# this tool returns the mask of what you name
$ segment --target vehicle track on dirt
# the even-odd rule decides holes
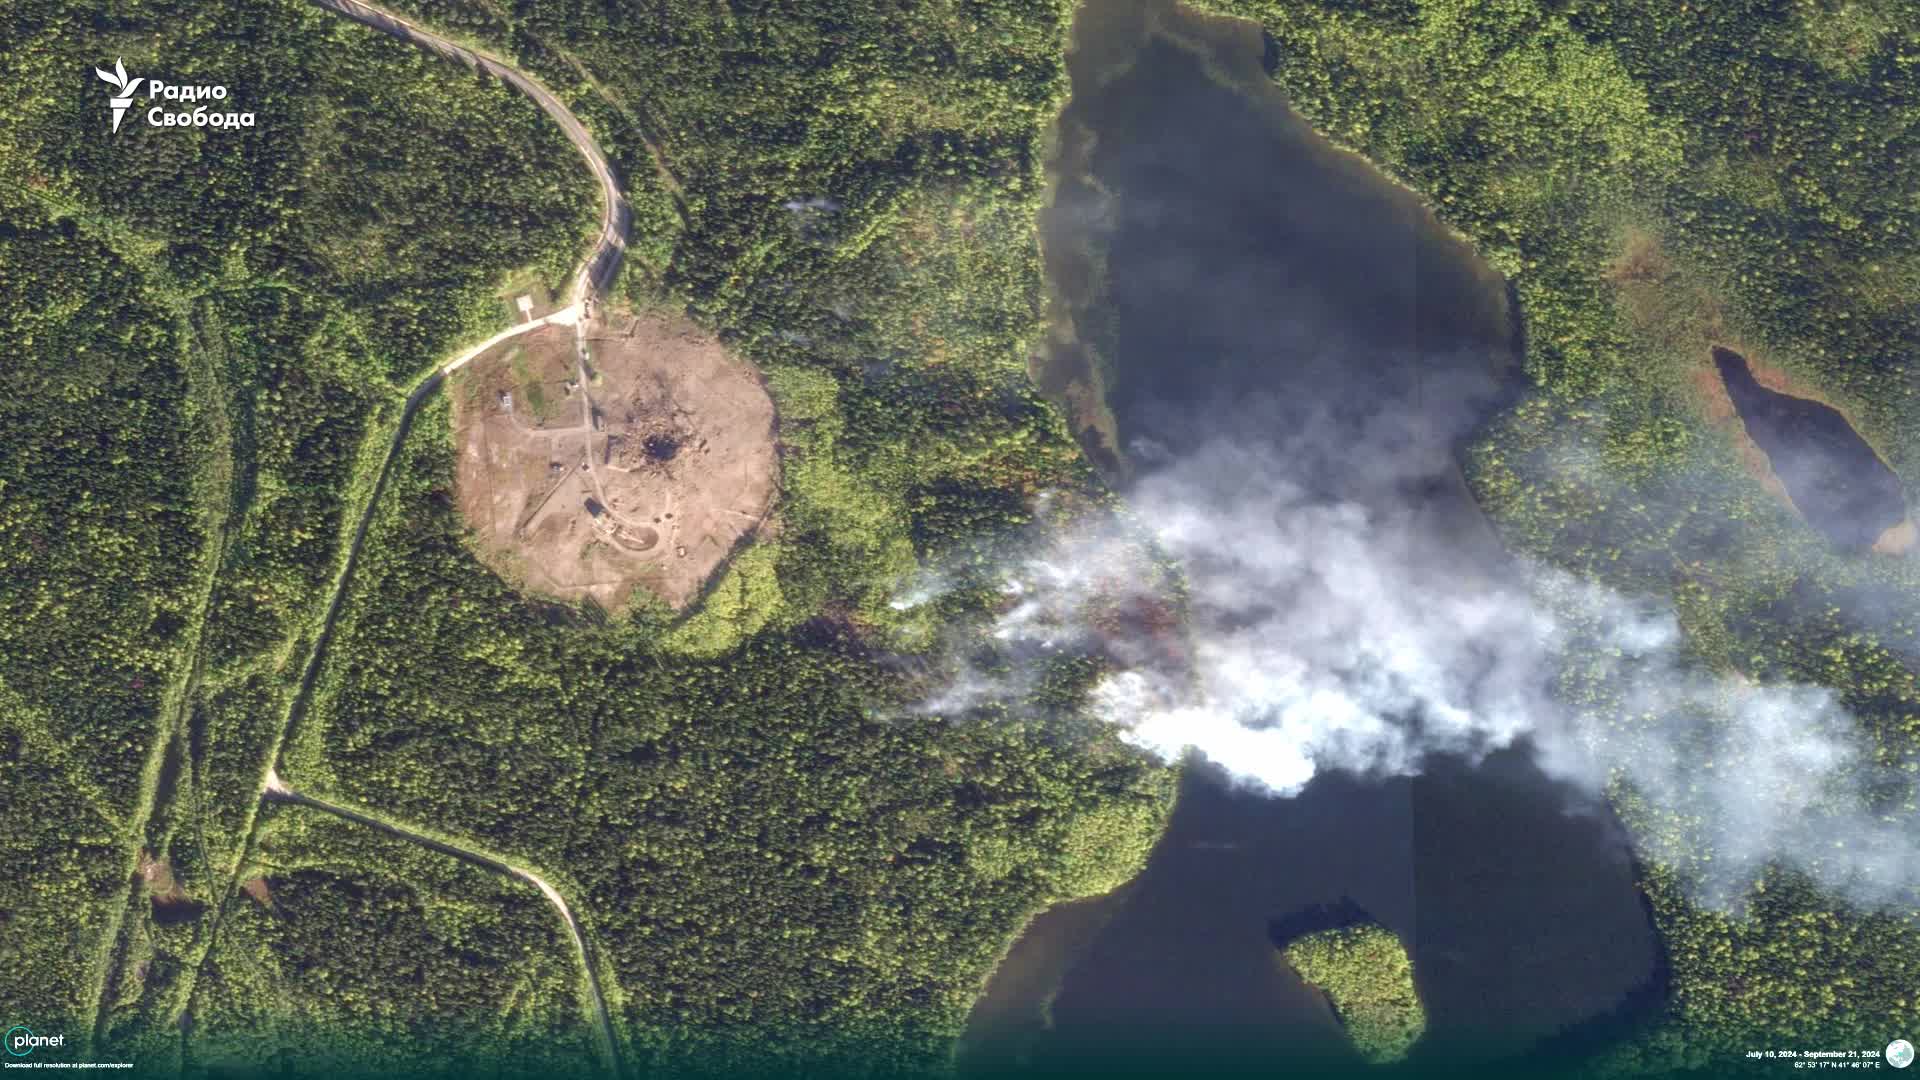
[[[129,842],[125,900],[110,912],[89,970],[82,1044],[92,1048],[105,1038],[114,1006],[113,983],[122,968],[127,950],[126,914],[140,904],[144,883],[139,872],[139,851],[149,842],[148,829],[170,796],[162,790],[167,756],[185,735],[194,697],[205,671],[204,632],[230,537],[233,508],[231,432],[224,384],[190,300],[181,297],[167,272],[153,261],[136,257],[133,261],[160,284],[159,294],[174,308],[186,362],[184,368],[191,397],[202,404],[207,426],[194,499],[208,533],[195,574],[195,616],[187,626],[182,670],[163,693],[157,727],[144,764],[138,800],[118,824]]]
[[[316,5],[415,45],[481,73],[491,75],[529,97],[554,120],[585,161],[601,187],[603,204],[602,228],[594,249],[577,274],[570,300],[575,305],[591,299],[591,292],[603,291],[611,284],[624,254],[631,223],[631,209],[610,162],[581,121],[553,93],[529,75],[498,57],[461,45],[383,9],[357,0],[312,0]]]
[[[602,190],[601,230],[573,279],[566,306],[543,317],[511,326],[427,372],[409,390],[367,497],[360,508],[282,724],[266,755],[260,800],[252,806],[242,831],[245,839],[232,863],[233,873],[214,908],[215,915],[203,945],[190,965],[195,982],[217,940],[222,914],[235,895],[259,838],[261,804],[270,799],[296,802],[374,827],[453,856],[520,878],[534,885],[561,913],[583,967],[593,1023],[607,1066],[616,1080],[624,1075],[617,1037],[586,932],[562,896],[541,878],[500,858],[456,845],[348,808],[295,792],[279,778],[277,767],[288,736],[305,715],[372,520],[418,409],[455,371],[497,344],[548,325],[572,326],[582,348],[594,305],[615,280],[626,250],[632,212],[611,164],[585,127],[555,95],[526,73],[494,56],[460,45],[380,8],[353,0],[313,0],[315,5],[493,77],[525,94],[555,121],[585,161]],[[180,1010],[191,1009],[192,987],[180,997]],[[181,1024],[184,1057],[187,1024]]]
[[[262,797],[266,800],[308,807],[388,834],[448,856],[533,885],[556,910],[570,938],[586,978],[596,1036],[609,1071],[615,1078],[624,1076],[618,1042],[599,981],[592,946],[564,896],[541,876],[500,856],[413,829],[371,813],[306,795],[290,787],[270,768]]]

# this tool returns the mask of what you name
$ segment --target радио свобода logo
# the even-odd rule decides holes
[[[18,1058],[30,1056],[34,1050],[42,1047],[55,1048],[64,1047],[65,1035],[37,1035],[24,1025],[15,1025],[5,1033],[4,1042],[6,1053],[10,1056]]]
[[[117,57],[113,71],[94,67],[96,77],[110,85],[111,131],[116,133],[143,81],[148,85],[145,96],[148,100],[175,101],[184,103],[227,100],[229,90],[223,85],[168,83],[156,78],[129,77],[122,60]],[[185,127],[223,129],[256,126],[254,113],[228,109],[216,110],[204,104],[173,112],[157,103],[147,110],[148,125],[152,127]]]
[[[112,131],[116,133],[126,112],[131,105],[133,95],[138,89],[143,79],[136,77],[130,80],[121,60],[117,58],[114,71],[110,72],[96,67],[95,74],[101,79],[117,87],[109,103],[112,109]]]

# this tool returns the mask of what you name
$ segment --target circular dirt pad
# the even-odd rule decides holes
[[[549,326],[503,343],[452,376],[459,501],[488,564],[529,590],[571,601],[589,596],[611,610],[626,604],[636,584],[681,610],[695,598],[708,578],[766,518],[777,486],[773,405],[755,372],[685,320],[646,315],[584,325],[585,356],[571,327]]]

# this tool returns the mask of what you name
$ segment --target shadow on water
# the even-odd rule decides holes
[[[1900,481],[1837,409],[1823,403],[1779,393],[1759,384],[1742,355],[1716,346],[1711,355],[1748,435],[1764,454],[1798,512],[1835,546],[1849,551],[1871,548],[1885,531],[1906,520],[1907,509]]]
[[[1055,326],[1035,376],[1066,411],[1090,458],[1123,490],[1143,472],[1216,439],[1281,448],[1290,473],[1273,481],[1410,517],[1437,574],[1511,582],[1516,570],[1477,511],[1456,463],[1459,447],[1515,394],[1516,333],[1507,284],[1403,190],[1309,130],[1266,77],[1272,45],[1252,24],[1195,16],[1162,1],[1092,0],[1075,20],[1071,100],[1060,118],[1052,202],[1041,222]],[[1272,932],[1320,905],[1352,904],[1410,944],[1430,1026],[1410,1061],[1435,1065],[1513,1057],[1562,1029],[1592,1022],[1657,981],[1657,947],[1622,831],[1605,807],[1579,804],[1514,748],[1473,763],[1441,758],[1417,779],[1372,780],[1323,771],[1298,795],[1284,800],[1234,786],[1204,762],[1188,768],[1168,831],[1140,876],[1114,897],[1058,908],[1036,919],[989,983],[958,1052],[963,1071],[987,1075],[1025,1062],[1049,1071],[1188,1072],[1361,1067],[1324,998],[1279,961]],[[1663,993],[1631,999],[1657,1009]]]

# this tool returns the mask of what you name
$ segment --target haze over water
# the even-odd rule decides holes
[[[1167,5],[1096,1],[1076,21],[1073,99],[1063,116],[1054,205],[1043,221],[1048,269],[1072,332],[1058,335],[1042,384],[1071,400],[1070,386],[1102,381],[1111,419],[1075,409],[1075,430],[1143,516],[1187,514],[1214,533],[1183,553],[1203,609],[1209,585],[1259,589],[1235,550],[1340,538],[1340,514],[1391,522],[1396,575],[1445,579],[1447,597],[1508,588],[1515,572],[1467,494],[1451,453],[1506,393],[1514,340],[1502,282],[1401,190],[1308,130],[1264,76],[1260,35],[1248,25],[1186,16]],[[1430,1028],[1417,1056],[1472,1060],[1519,1051],[1556,1029],[1606,1011],[1653,974],[1655,948],[1621,831],[1604,809],[1549,781],[1516,749],[1479,768],[1443,756],[1419,778],[1367,779],[1336,771],[1276,768],[1267,785],[1302,777],[1287,799],[1231,781],[1211,766],[1190,771],[1168,832],[1141,877],[1109,901],[1069,906],[1036,921],[977,1011],[962,1062],[1001,1066],[1024,1052],[1046,1066],[1167,1061],[1205,1069],[1356,1063],[1324,1001],[1275,960],[1273,924],[1306,907],[1349,899],[1411,946]],[[1314,582],[1289,582],[1269,595],[1223,605],[1229,624],[1197,627],[1200,638],[1317,619]],[[1052,988],[1050,1029],[1040,1031],[1039,1002],[1040,987]],[[1497,693],[1503,672],[1468,679]],[[1184,40],[1141,35],[1155,21]],[[1147,521],[1177,539],[1180,523]],[[1344,632],[1331,611],[1327,642]]]

